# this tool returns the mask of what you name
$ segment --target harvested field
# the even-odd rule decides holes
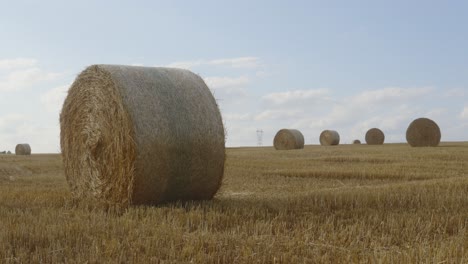
[[[107,212],[103,209],[72,199],[63,171],[60,155],[0,156],[0,263],[61,263],[109,263],[131,262],[136,263],[253,263],[467,263],[468,256],[468,143],[442,143],[436,148],[413,148],[406,144],[364,145],[341,145],[331,148],[307,145],[303,150],[280,152],[271,147],[227,149],[226,167],[222,188],[212,201],[170,203],[157,206],[134,206],[122,212]]]

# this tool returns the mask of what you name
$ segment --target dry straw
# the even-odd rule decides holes
[[[430,146],[435,147],[440,143],[441,136],[441,132],[439,127],[433,120],[426,118],[418,118],[411,122],[411,123],[407,129],[406,133],[406,137],[407,141],[411,146],[416,147]]]
[[[299,130],[293,129],[280,129],[275,136],[274,141],[274,146],[276,150],[282,150],[303,149],[304,147],[304,139],[303,135]]]
[[[338,132],[333,130],[324,130],[320,135],[320,144],[324,146],[338,145],[340,140],[340,137]]]
[[[385,137],[384,133],[379,129],[377,128],[373,128],[369,130],[368,130],[365,136],[366,143],[369,145],[380,145],[384,143]]]
[[[18,155],[31,155],[31,148],[29,144],[23,143],[25,144],[17,144],[15,150],[15,154]]]
[[[60,116],[61,136],[61,145],[66,177],[75,198],[91,199],[121,206],[132,204],[153,204],[176,200],[188,200],[211,199],[220,187],[223,175],[225,156],[225,138],[223,124],[217,104],[209,89],[200,77],[187,70],[113,65],[93,65],[84,70],[76,79],[70,88]]]
[[[353,144],[361,144],[361,141],[357,139],[353,141]]]

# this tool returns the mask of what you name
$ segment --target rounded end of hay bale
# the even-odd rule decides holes
[[[211,199],[220,187],[224,170],[225,149],[224,144],[224,128],[217,104],[209,89],[201,78],[187,70],[113,65],[94,65],[85,69],[76,79],[70,88],[60,115],[61,147],[66,177],[74,197],[83,200],[91,200],[119,206],[127,206],[131,204],[154,204],[177,200],[192,200]]]
[[[274,138],[274,146],[276,150],[282,150],[303,149],[304,147],[304,139],[303,135],[299,130],[293,129],[282,129],[277,132],[277,133]]]
[[[369,145],[380,145],[384,143],[385,137],[384,133],[379,129],[377,128],[373,128],[369,130],[368,130],[365,136],[366,143]]]
[[[355,139],[354,141],[353,139],[353,144],[361,144],[361,141],[357,139]]]
[[[406,134],[406,139],[409,145],[413,147],[421,147],[430,146],[434,147],[439,145],[441,138],[441,132],[439,127],[436,122],[430,119],[426,118],[418,118],[411,122],[407,129]]]
[[[129,205],[133,191],[136,153],[135,139],[131,118],[123,105],[121,95],[110,73],[96,65],[89,67],[79,74],[69,90],[60,115],[60,124],[61,130],[60,137],[62,154],[66,178],[74,197],[80,199],[102,201],[106,203]]]
[[[333,130],[324,130],[320,135],[320,144],[323,146],[339,145],[340,137],[338,132]]]
[[[15,154],[18,155],[31,155],[31,148],[29,144],[23,143],[25,144],[17,144],[15,150]]]

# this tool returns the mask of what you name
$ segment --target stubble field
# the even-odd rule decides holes
[[[121,213],[110,213],[86,203],[74,201],[69,192],[59,155],[36,155],[28,156],[0,155],[0,263],[428,263],[468,263],[468,143],[443,143],[438,148],[412,148],[404,144],[387,144],[382,146],[344,145],[332,147],[306,146],[304,150],[276,151],[272,147],[228,149],[223,186],[213,201],[207,201],[165,204],[153,207],[133,207]]]

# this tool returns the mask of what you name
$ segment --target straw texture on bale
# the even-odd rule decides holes
[[[274,146],[276,150],[284,150],[303,149],[304,147],[304,139],[303,135],[299,130],[293,129],[282,129],[277,132],[277,133],[274,138]]]
[[[361,144],[361,141],[357,139],[353,141],[353,144]]]
[[[29,144],[17,144],[16,148],[15,149],[15,154],[18,155],[31,155],[31,148]]]
[[[324,130],[320,135],[320,144],[324,146],[337,145],[339,144],[340,138],[340,137],[337,131],[331,130]]]
[[[109,204],[126,206],[132,204],[157,204],[163,202],[178,200],[198,200],[211,199],[220,187],[224,170],[225,152],[225,139],[223,123],[216,101],[202,79],[188,70],[114,65],[92,65],[83,71],[76,79],[70,88],[60,116],[61,136],[61,147],[66,177],[75,198],[89,198]]]
[[[426,118],[418,118],[411,122],[406,132],[406,137],[408,144],[414,147],[419,147],[430,146],[435,147],[440,143],[441,137],[441,132],[439,127],[433,120]]]
[[[380,145],[384,143],[385,137],[384,133],[379,129],[377,128],[373,128],[369,130],[368,130],[365,136],[366,143],[369,145]]]

